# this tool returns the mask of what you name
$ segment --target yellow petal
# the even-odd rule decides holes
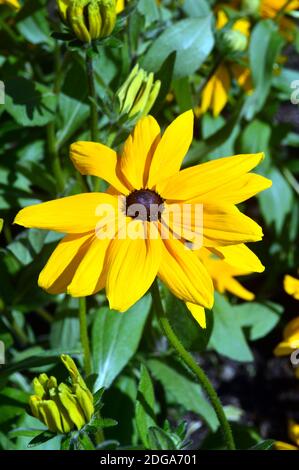
[[[290,419],[288,423],[288,431],[289,437],[292,442],[298,446],[299,444],[299,424],[297,423],[292,419]]]
[[[224,205],[204,204],[203,209],[203,245],[207,247],[231,245],[262,240],[263,234],[261,227],[251,219],[240,212],[235,206],[223,204]]]
[[[39,275],[38,284],[43,289],[52,294],[57,294],[65,292],[73,277],[75,272],[87,249],[92,239],[93,235],[92,233],[84,236],[80,235],[69,235],[62,239],[52,254],[44,268]]]
[[[103,282],[101,282],[101,275],[104,265],[106,251],[111,241],[110,239],[104,239],[102,240],[95,237],[94,238],[88,247],[85,254],[76,271],[72,280],[67,289],[68,294],[74,297],[79,297],[88,296],[96,293],[104,287]]]
[[[158,181],[170,177],[179,171],[183,160],[187,153],[192,142],[193,134],[194,117],[192,109],[182,114],[169,125],[165,131],[155,151],[150,168],[148,183],[148,188],[153,188]]]
[[[215,74],[214,88],[213,92],[212,101],[212,106],[213,116],[215,117],[219,116],[219,115],[224,108],[227,103],[231,84],[231,79],[227,67],[221,64]]]
[[[261,263],[259,259],[247,246],[243,244],[235,245],[221,247],[217,247],[216,251],[220,253],[224,258],[227,263],[234,267],[244,270],[244,275],[246,272],[256,272],[261,273],[266,269]]]
[[[114,219],[118,206],[118,199],[111,195],[100,193],[87,193],[67,197],[31,206],[25,208],[20,211],[13,222],[28,228],[37,228],[57,231],[58,232],[74,234],[94,231],[100,222],[109,219]]]
[[[287,339],[294,336],[295,335],[297,335],[299,340],[299,317],[296,317],[288,323],[284,329],[283,336],[286,340]]]
[[[248,154],[222,158],[214,160],[192,167],[183,170],[162,182],[157,185],[157,190],[162,197],[166,199],[179,200],[191,200],[197,197],[204,196],[212,191],[218,190],[228,183],[238,180],[241,176],[247,173],[259,164],[264,157],[263,153],[257,154]]]
[[[206,269],[193,251],[187,248],[179,240],[163,240],[162,259],[158,274],[159,277],[177,297],[186,302],[194,303],[211,309],[214,301],[213,294],[214,290],[212,281]]]
[[[63,431],[60,414],[57,404],[52,400],[41,400],[38,404],[39,413],[42,421],[44,422],[50,431],[62,433]]]
[[[118,160],[116,152],[109,148],[99,143],[81,141],[73,143],[70,148],[70,157],[76,169],[83,175],[91,175],[101,178],[110,184],[121,193],[128,194],[129,190],[121,179],[120,174]]]
[[[288,294],[293,296],[296,300],[299,300],[299,279],[297,279],[289,275],[286,275],[284,279],[284,288],[285,290]]]
[[[163,222],[171,227],[174,233],[179,237],[190,241],[195,244],[194,248],[198,249],[202,246],[211,247],[239,244],[248,242],[261,240],[263,235],[261,227],[251,219],[240,212],[235,206],[227,204],[219,204],[205,203],[202,205],[198,205],[198,211],[195,205],[191,205],[187,213],[188,206],[183,204],[165,204],[165,208],[162,217]],[[168,216],[173,214],[173,218]]]
[[[286,443],[282,441],[276,441],[275,444],[275,449],[278,450],[298,450],[298,448],[296,446]]]
[[[205,200],[212,200],[216,202],[220,200],[223,203],[227,203],[238,204],[254,196],[260,192],[272,187],[272,181],[257,174],[249,173],[240,176],[239,178],[229,182],[228,183],[213,189],[203,195],[188,202],[194,202],[194,203]]]
[[[291,355],[294,350],[299,349],[299,338],[295,341],[289,342],[288,340],[280,342],[276,347],[274,350],[274,355],[279,357],[282,356],[287,356]]]
[[[255,297],[255,295],[251,292],[242,286],[237,280],[232,277],[225,279],[225,290],[244,300],[249,301],[253,301]]]
[[[188,302],[186,302],[186,305],[189,310],[190,311],[194,318],[202,328],[206,329],[206,319],[205,310],[202,306]]]
[[[157,145],[160,139],[160,128],[155,119],[151,116],[148,116],[141,119],[137,124],[131,136],[129,136],[124,145],[120,162],[122,174],[128,183],[131,189],[140,189],[146,187],[152,158]]]
[[[71,420],[76,426],[78,430],[82,428],[86,422],[84,414],[75,396],[71,392],[69,388],[65,383],[61,383],[58,388],[59,398],[62,405],[67,412]]]
[[[123,312],[127,310],[145,294],[150,287],[156,277],[161,258],[161,240],[145,239],[132,239],[128,237],[122,240],[117,238],[112,241],[108,249],[106,262],[108,267],[106,286],[106,292],[109,300],[110,308]],[[137,231],[143,226],[143,222],[139,221],[131,221],[133,227],[134,225]]]

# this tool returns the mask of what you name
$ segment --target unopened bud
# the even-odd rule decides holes
[[[110,35],[114,28],[116,20],[116,0],[56,0],[62,20],[70,27],[78,39],[83,42],[91,42],[91,40],[103,38]]]
[[[61,360],[66,367],[70,375],[71,381],[71,386],[64,383],[57,384],[57,379],[54,377],[48,377],[47,374],[42,374],[34,379],[33,383],[35,394],[30,397],[29,402],[33,416],[40,420],[47,426],[50,431],[58,433],[67,433],[75,428],[80,429],[91,420],[94,411],[93,400],[93,396],[79,372],[74,362],[70,356],[62,355]]]
[[[228,30],[223,33],[222,37],[223,45],[224,49],[225,49],[230,52],[241,52],[245,51],[248,45],[248,39],[244,34],[239,31],[235,30]]]
[[[21,6],[18,0],[0,0],[0,4],[6,5],[16,10],[18,10],[22,7]]]
[[[242,0],[242,9],[246,14],[254,16],[258,15],[259,11],[260,13],[260,8],[261,0]]]
[[[137,65],[133,69],[126,81],[118,91],[117,94],[119,101],[121,115],[127,114],[130,118],[135,116],[142,117],[148,114],[153,106],[158,96],[160,90],[161,84],[160,80],[154,81],[154,73],[148,73]]]

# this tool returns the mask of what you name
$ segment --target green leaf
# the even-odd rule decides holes
[[[173,51],[177,52],[174,74],[176,78],[185,77],[195,72],[202,64],[208,56],[212,49],[214,44],[214,39],[211,26],[212,22],[212,15],[208,15],[200,18],[185,19],[177,22],[165,30],[152,44],[142,60],[142,67],[150,71],[157,72],[165,60]]]
[[[185,13],[192,18],[197,17],[203,16],[208,14],[211,13],[211,8],[207,0],[193,1],[195,0],[184,0],[183,7],[182,7]]]
[[[56,99],[55,94],[43,85],[21,77],[7,78],[5,83],[6,89],[6,93],[5,110],[22,126],[44,126],[55,118]]]
[[[176,446],[174,442],[168,434],[168,433],[161,429],[157,427],[151,427],[148,434],[149,448],[152,450],[176,450]]]
[[[108,307],[103,307],[96,312],[92,330],[92,342],[94,366],[94,370],[99,375],[94,387],[96,390],[102,386],[109,387],[113,381],[129,361],[136,352],[151,305],[151,300],[150,296],[146,296],[138,302],[125,313],[121,313],[110,310]]]
[[[236,317],[231,305],[224,297],[216,293],[215,294],[215,303],[213,308],[214,320],[214,325],[210,341],[209,346],[214,349],[220,354],[240,362],[248,362],[253,361],[253,356],[246,341],[244,334],[240,325],[236,319]]]
[[[48,431],[44,431],[35,437],[29,442],[28,447],[34,447],[44,443],[56,437],[56,434],[52,432]]]
[[[154,408],[155,404],[155,399],[153,385],[149,374],[145,366],[142,364],[140,372],[140,379],[137,396],[136,407],[136,423],[139,436],[142,442],[146,448],[151,448],[150,446],[148,432],[149,434],[149,428],[156,425],[156,421]]]
[[[206,311],[207,327],[206,329],[201,328],[183,302],[179,300],[169,292],[166,292],[166,307],[165,309],[167,313],[168,319],[174,331],[180,340],[187,349],[192,351],[203,352],[206,348],[212,331],[213,323],[213,317],[210,311]]]
[[[176,360],[168,359],[161,360],[163,359],[148,359],[147,364],[153,376],[157,380],[162,384],[167,395],[169,403],[178,404],[182,405],[185,410],[194,412],[204,419],[205,421],[212,430],[216,430],[218,426],[218,420],[213,409],[204,396],[200,385],[196,383],[196,379],[181,365]]]
[[[276,60],[281,50],[284,43],[284,40],[280,34],[277,24],[270,20],[265,20],[257,23],[251,34],[249,50],[250,65],[255,91],[248,97],[246,113],[248,120],[251,120],[256,113],[261,110],[268,96],[272,84],[273,68]]]
[[[267,177],[272,180],[272,187],[260,194],[259,199],[261,211],[266,222],[269,226],[273,225],[277,234],[281,235],[287,217],[292,213],[294,201],[293,192],[289,184],[283,175],[277,168],[273,168],[267,173]]]
[[[262,441],[259,443],[250,448],[250,450],[272,450],[275,443],[275,441],[273,440],[267,439],[269,440]]]
[[[265,336],[276,326],[280,319],[280,317],[284,310],[284,308],[278,304],[270,302],[266,304],[261,304],[254,302],[249,302],[233,307],[233,314],[238,321],[241,327],[249,327],[249,338],[253,341],[261,338]]]

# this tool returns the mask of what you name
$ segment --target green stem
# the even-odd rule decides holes
[[[53,120],[47,126],[47,136],[48,150],[51,166],[56,183],[56,188],[58,193],[62,193],[64,190],[65,183],[62,169],[59,156],[59,152],[56,137],[56,133],[55,116]],[[56,45],[54,58],[55,64],[55,78],[53,88],[53,92],[55,95],[59,95],[62,81],[63,67],[59,65],[60,63],[60,49],[58,45]]]
[[[86,298],[82,296],[79,300],[79,311],[80,331],[80,335],[81,341],[84,357],[84,368],[86,376],[90,375],[92,371],[91,362],[91,358],[89,342],[88,333],[87,321],[86,306]]]
[[[202,387],[208,396],[218,418],[220,424],[227,449],[231,450],[235,450],[235,445],[231,429],[224,412],[222,405],[218,396],[210,381],[203,370],[201,368],[194,360],[190,353],[186,350],[174,332],[170,324],[163,307],[157,282],[155,281],[151,289],[154,307],[162,329],[171,344],[188,367],[193,371]]]
[[[98,140],[98,121],[97,100],[95,84],[93,65],[93,60],[89,49],[86,52],[86,70],[88,86],[89,95],[90,115],[90,133],[92,141],[97,142]]]
[[[48,152],[52,170],[55,178],[57,191],[58,193],[62,193],[64,190],[64,178],[60,161],[59,156],[56,139],[55,121],[51,121],[47,126],[47,134]]]
[[[92,142],[98,142],[98,120],[97,99],[94,74],[93,60],[90,49],[86,49],[86,71],[88,87],[89,96],[90,114],[90,134]],[[93,191],[99,191],[101,183],[99,178],[93,178]]]

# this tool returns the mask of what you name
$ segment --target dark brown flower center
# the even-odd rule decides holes
[[[163,211],[163,205],[164,201],[159,194],[153,191],[147,189],[137,190],[131,193],[126,199],[126,215],[131,217],[135,219],[146,221],[156,221],[161,219],[161,215]]]

